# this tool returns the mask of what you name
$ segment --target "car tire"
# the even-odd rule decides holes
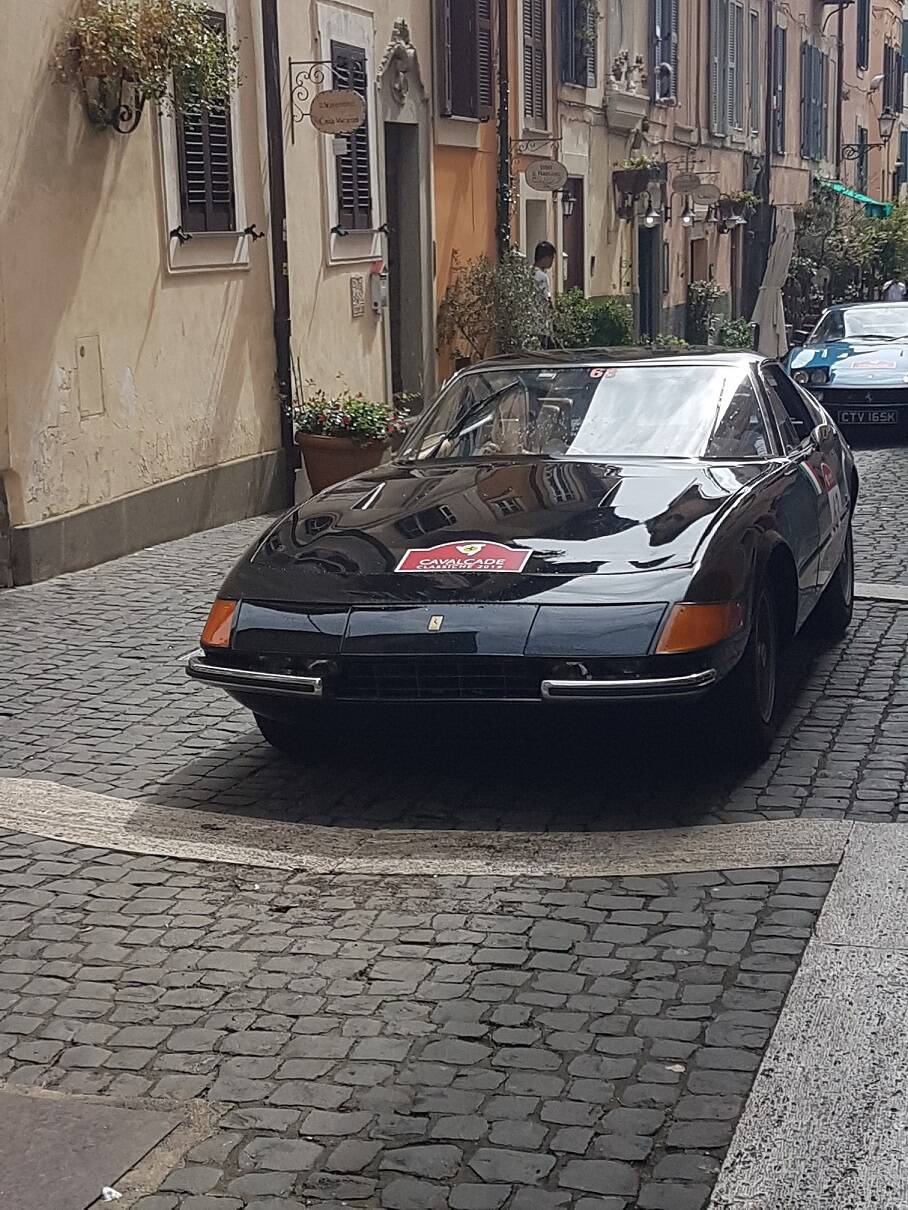
[[[256,714],[254,717],[259,730],[264,739],[283,756],[296,761],[302,760],[306,753],[306,729],[303,725]]]
[[[845,547],[841,562],[818,602],[814,614],[815,623],[820,634],[825,638],[831,640],[838,640],[844,637],[852,621],[854,608],[854,550],[852,529],[849,524]]]
[[[728,739],[728,747],[735,756],[748,760],[761,760],[768,754],[778,726],[781,705],[779,656],[782,638],[777,601],[770,584],[762,584],[755,594],[750,636],[742,658],[723,683],[716,698],[719,719]]]

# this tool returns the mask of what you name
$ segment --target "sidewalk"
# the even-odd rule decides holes
[[[717,1210],[791,1210],[902,1206],[904,1197],[879,1195],[905,1127],[904,1100],[878,1101],[878,1088],[902,1069],[904,993],[908,980],[902,957],[876,957],[879,945],[898,944],[908,851],[899,828],[792,820],[787,843],[825,863],[748,869],[751,836],[786,824],[713,828],[736,868],[696,871],[696,837],[678,840],[676,861],[686,872],[565,877],[457,873],[457,849],[438,847],[447,873],[401,873],[305,873],[307,831],[270,823],[256,838],[259,866],[240,865],[248,835],[228,818],[189,825],[180,813],[44,786],[2,784],[0,1075],[21,1096],[42,1089],[145,1108],[192,1110],[212,1133],[148,1176],[111,1173],[124,1210],[338,1210],[342,1206],[408,1210],[632,1210],[703,1210],[731,1145],[713,1203]],[[603,870],[656,865],[635,839],[591,858]],[[6,830],[31,802],[57,836],[77,832],[80,844]],[[142,854],[87,843],[112,827]],[[201,862],[191,856],[194,845],[229,850],[231,864]],[[903,881],[876,888],[881,846]],[[811,938],[846,840],[848,848],[815,939]],[[178,843],[184,858],[150,855]],[[767,1043],[770,1055],[743,1110]],[[865,1072],[874,1082],[864,1103],[858,1094]],[[885,1119],[891,1146],[871,1131]],[[351,854],[338,849],[331,860],[341,869]],[[813,1113],[821,1085],[828,1112]],[[652,854],[672,834],[653,833]],[[839,1198],[853,1170],[854,1192]]]

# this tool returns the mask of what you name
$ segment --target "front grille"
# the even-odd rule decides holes
[[[329,681],[329,695],[342,700],[399,700],[422,701],[502,700],[540,700],[542,681],[547,674],[543,662],[516,657],[450,656],[440,657],[349,657],[339,660],[339,673]]]

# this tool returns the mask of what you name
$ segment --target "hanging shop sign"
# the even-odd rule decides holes
[[[567,168],[560,161],[548,159],[536,160],[529,164],[524,173],[526,183],[529,188],[541,192],[558,192],[564,189],[569,177]]]
[[[699,184],[698,188],[692,191],[692,195],[695,202],[702,205],[713,205],[718,202],[721,192],[718,186],[709,183]]]
[[[349,90],[327,90],[318,93],[313,99],[309,116],[315,129],[321,133],[336,136],[351,134],[362,126],[366,119],[366,105],[364,99],[356,92]]]
[[[673,192],[680,194],[693,194],[701,187],[702,179],[698,173],[678,173],[673,180]]]

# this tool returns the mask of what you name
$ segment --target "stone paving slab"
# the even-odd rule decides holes
[[[855,525],[855,552],[859,580],[908,584],[908,536],[905,525],[908,479],[908,446],[858,449],[854,451],[861,482]]]
[[[527,833],[337,829],[232,816],[223,818],[213,829],[210,813],[137,804],[85,791],[27,779],[0,779],[0,827],[70,842],[124,851],[318,873],[459,874],[626,875],[788,865],[835,864],[840,860],[854,825],[840,821],[805,819],[615,833]]]
[[[908,957],[903,940],[908,905],[908,829],[857,826],[849,845],[769,1046],[710,1203],[712,1210],[891,1210],[908,1205],[908,1109],[903,1083],[908,1055]]]
[[[218,1128],[136,1210],[337,1210],[341,1205],[398,1210],[539,1210],[702,1210],[834,871],[831,867],[782,867],[626,878],[310,875],[141,856],[7,832],[0,836],[0,1073],[11,1085],[123,1097],[205,1098],[224,1110]]]

